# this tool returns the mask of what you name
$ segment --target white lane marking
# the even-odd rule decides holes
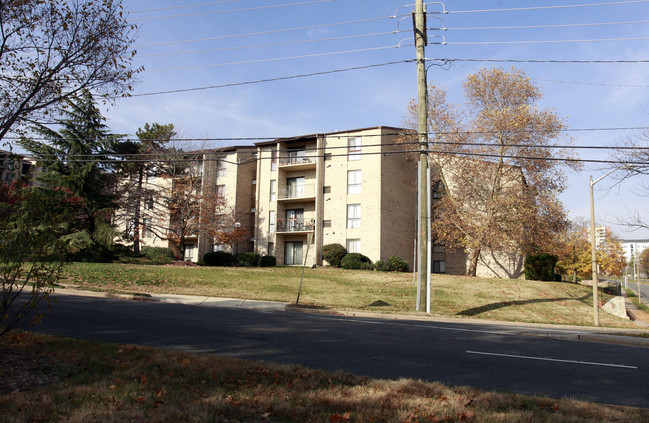
[[[624,365],[620,364],[615,364],[592,362],[572,360],[557,359],[542,357],[527,356],[515,355],[496,353],[473,351],[467,350],[466,353],[471,354],[505,357],[510,358],[514,358],[534,360],[547,361],[568,363],[575,364],[591,365],[596,366],[612,367],[632,369],[639,369],[635,366]]]

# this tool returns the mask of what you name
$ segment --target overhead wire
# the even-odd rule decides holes
[[[251,60],[235,62],[213,64],[197,65],[185,66],[170,68],[152,69],[146,70],[143,72],[153,72],[172,71],[192,69],[238,65],[245,64],[264,63],[276,61],[300,59],[345,54],[383,50],[411,46],[415,44],[398,44],[392,46],[372,47],[352,50],[317,53],[302,55],[272,58]]]
[[[370,18],[364,19],[331,23],[306,26],[273,30],[249,33],[225,35],[226,36],[205,37],[205,38],[185,40],[154,43],[142,44],[131,46],[135,49],[145,47],[150,47],[200,42],[236,38],[275,34],[279,33],[314,29],[325,28],[335,26],[348,25],[390,19],[394,18],[399,16],[387,16],[385,17]]]
[[[303,44],[319,42],[334,41],[349,39],[354,39],[366,37],[371,37],[375,36],[396,34],[404,31],[393,31],[389,32],[385,32],[361,34],[315,39],[291,41],[257,45],[238,46],[189,51],[179,51],[140,55],[142,54],[137,54],[136,58],[142,58],[166,56],[189,54],[204,53],[220,51],[227,51],[260,48],[275,47],[279,46]]]
[[[182,5],[172,6],[168,7],[152,9],[128,11],[128,13],[144,13],[162,11],[177,9],[186,8],[198,7],[221,4],[230,3],[240,2],[242,0],[223,0],[219,1],[198,4]]]
[[[649,3],[649,0],[631,0],[629,1],[606,2],[602,3],[576,4],[564,5],[540,6],[536,6],[512,8],[489,9],[467,10],[445,11],[440,13],[449,14],[478,13],[499,12],[521,11],[542,10],[573,8],[590,7],[607,6],[633,4]]]
[[[278,8],[287,7],[309,5],[321,3],[327,3],[336,1],[338,0],[313,0],[304,2],[275,5],[251,7],[250,8],[236,9],[224,10],[186,14],[162,16],[155,16],[138,18],[134,18],[133,21],[139,21],[163,19],[186,17],[201,16],[230,13],[239,12],[245,12],[257,10],[261,10]]]

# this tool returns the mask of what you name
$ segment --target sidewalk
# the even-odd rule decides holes
[[[340,311],[327,308],[304,305],[287,304],[280,302],[214,297],[170,294],[128,294],[87,291],[76,289],[72,287],[56,288],[54,293],[69,295],[110,298],[139,301],[190,305],[206,307],[214,307],[237,308],[262,311],[283,312],[293,312],[337,316],[393,320],[398,321],[424,321],[428,322],[485,325],[495,325],[521,329],[511,333],[520,336],[538,336],[577,341],[605,343],[649,348],[649,339],[648,334],[649,322],[635,320],[638,329],[590,327],[498,321],[480,319],[458,318],[420,314],[388,314],[359,311]],[[634,304],[625,296],[627,310],[637,310]]]

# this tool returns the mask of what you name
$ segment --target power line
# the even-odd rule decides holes
[[[286,80],[330,74],[355,70],[366,69],[391,65],[398,64],[409,63],[414,61],[414,59],[406,60],[368,65],[339,69],[287,76],[263,79],[259,80],[241,82],[207,86],[182,89],[170,90],[154,92],[135,94],[130,95],[129,97],[138,97],[156,95],[177,93],[229,87],[248,85],[260,83],[272,82]]]
[[[162,8],[142,10],[128,11],[128,13],[142,13],[162,11],[177,9],[185,8],[200,7],[204,6],[221,4],[239,2],[242,0],[223,0],[219,1],[199,4],[183,5],[167,7]]]
[[[487,27],[460,27],[454,28],[446,27],[434,29],[437,30],[451,31],[460,30],[498,30],[521,29],[537,29],[560,28],[578,27],[601,26],[621,25],[642,24],[647,24],[649,21],[628,21],[626,22],[608,22],[592,23],[570,24],[560,24],[538,25],[515,26]]]
[[[386,17],[382,17],[357,20],[315,25],[291,28],[259,32],[210,37],[195,39],[176,41],[165,42],[145,44],[135,45],[131,47],[135,49],[145,47],[151,47],[199,42],[235,38],[274,34],[279,33],[305,30],[323,28],[335,26],[347,25],[361,23],[390,19],[394,18],[399,16],[390,16]]]
[[[540,44],[563,43],[597,42],[629,41],[645,40],[649,39],[649,37],[628,37],[626,38],[593,39],[558,40],[526,40],[504,41],[483,41],[461,42],[447,42],[437,43],[433,42],[429,44],[457,45],[492,45],[515,44]]]
[[[142,58],[166,56],[177,55],[203,53],[222,51],[227,51],[260,48],[272,47],[288,45],[304,44],[309,43],[342,40],[376,36],[397,34],[405,31],[393,31],[387,32],[352,35],[324,38],[319,39],[301,40],[267,44],[229,47],[217,48],[200,50],[188,51],[170,52],[153,54],[137,55],[136,58]]]
[[[138,18],[133,19],[134,21],[138,21],[162,19],[185,17],[201,16],[219,14],[238,12],[245,12],[249,11],[270,9],[286,7],[297,6],[309,5],[321,3],[325,3],[332,2],[338,0],[312,0],[314,1],[276,5],[252,7],[250,8],[236,9],[216,11],[195,13],[189,14],[174,15],[162,16],[157,16]]]
[[[374,51],[397,48],[408,46],[412,46],[414,44],[397,44],[399,45],[376,47],[359,49],[342,51],[319,53],[304,55],[282,57],[276,58],[260,59],[245,61],[224,63],[188,66],[169,68],[145,70],[145,72],[152,72],[171,71],[191,69],[237,65],[246,64],[263,63],[275,61],[290,60],[308,58],[328,56],[340,54],[345,54],[365,52]]]
[[[525,7],[515,8],[490,9],[470,10],[449,11],[441,12],[447,14],[479,13],[492,12],[526,11],[535,10],[562,9],[567,8],[571,8],[592,7],[601,6],[622,5],[631,4],[648,3],[649,0],[634,0],[630,1],[609,2],[601,3],[579,4],[566,5],[544,6]]]
[[[622,59],[616,60],[571,60],[549,59],[485,59],[463,58],[427,58],[426,61],[455,62],[482,62],[505,63],[558,63],[563,64],[563,63],[586,64],[609,64],[632,63],[649,63],[649,59],[631,60]]]

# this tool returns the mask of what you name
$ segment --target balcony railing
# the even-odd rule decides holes
[[[315,163],[316,154],[316,150],[301,150],[297,151],[286,151],[280,154],[279,165],[282,166],[294,165],[309,164]]]
[[[315,221],[311,220],[305,223],[303,219],[295,219],[277,220],[277,232],[306,232],[313,231],[315,227]]]
[[[308,184],[306,185],[288,186],[280,188],[279,193],[279,199],[307,198],[311,197],[315,197],[315,184]]]

